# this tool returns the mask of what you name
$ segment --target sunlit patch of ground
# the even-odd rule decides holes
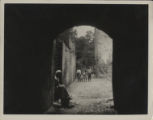
[[[111,77],[106,75],[107,76],[105,76],[101,78],[95,78],[90,82],[78,82],[76,81],[69,86],[69,88],[67,88],[69,93],[72,97],[73,98],[71,102],[75,105],[73,106],[75,107],[67,109],[61,108],[51,108],[48,112],[48,113],[63,114],[115,114],[116,112],[114,109],[113,97],[112,92],[112,84]]]

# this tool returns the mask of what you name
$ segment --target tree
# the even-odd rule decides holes
[[[94,43],[93,39],[94,33],[91,31],[87,31],[86,35],[84,36],[82,36],[76,39],[76,50],[77,62],[78,60],[77,65],[77,67],[85,67],[94,66],[95,64],[94,49]]]

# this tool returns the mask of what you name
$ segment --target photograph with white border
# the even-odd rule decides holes
[[[63,119],[71,120],[80,119],[93,119],[100,120],[104,119],[113,120],[126,120],[130,119],[141,120],[145,120],[152,119],[153,109],[153,90],[152,71],[153,65],[152,46],[153,16],[152,12],[153,8],[153,1],[147,1],[77,1],[73,0],[67,1],[55,0],[51,1],[45,0],[29,0],[25,1],[15,0],[2,0],[0,4],[1,19],[0,24],[1,29],[0,40],[1,49],[0,51],[1,55],[0,59],[1,63],[0,67],[1,73],[0,78],[0,119],[5,120],[17,120],[21,119],[28,120],[52,119],[56,120]]]

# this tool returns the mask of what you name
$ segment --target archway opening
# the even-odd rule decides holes
[[[54,41],[54,47],[53,54],[54,56],[52,62],[53,69],[52,70],[54,75],[59,71],[61,71],[62,75],[61,79],[59,83],[65,86],[65,88],[68,93],[72,98],[71,103],[73,104],[73,108],[69,109],[65,109],[60,113],[77,114],[111,114],[116,113],[114,109],[113,93],[112,86],[112,67],[113,59],[112,61],[113,51],[113,42],[111,37],[103,31],[93,26],[82,25],[80,26],[75,26],[71,28],[66,30],[58,36]],[[54,104],[53,102],[54,107],[60,106],[62,100],[56,100],[55,98],[62,93],[58,93],[54,90]],[[60,112],[55,110],[49,112],[51,113],[58,113]]]

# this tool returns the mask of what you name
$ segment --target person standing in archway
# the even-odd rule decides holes
[[[90,67],[88,70],[88,81],[92,81],[91,80],[92,71]]]
[[[80,81],[81,81],[81,70],[79,68],[76,73],[77,75],[77,80]]]

